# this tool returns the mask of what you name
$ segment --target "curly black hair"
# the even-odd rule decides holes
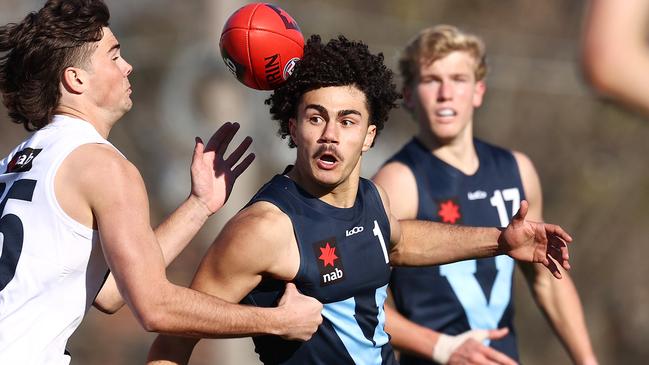
[[[396,86],[393,81],[393,72],[384,65],[383,53],[371,54],[367,45],[361,42],[350,41],[341,35],[323,45],[320,35],[312,35],[305,46],[303,58],[297,65],[293,73],[284,84],[278,87],[265,103],[269,105],[272,118],[280,123],[278,134],[284,139],[290,136],[289,125],[289,119],[297,117],[297,108],[303,93],[324,87],[337,86],[355,86],[364,93],[367,99],[370,124],[376,125],[378,134],[383,127],[388,118],[389,111],[397,106],[396,102],[401,96],[396,90]],[[289,137],[289,147],[296,147],[295,143]]]

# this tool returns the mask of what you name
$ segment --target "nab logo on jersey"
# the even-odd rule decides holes
[[[39,149],[26,148],[15,155],[9,163],[5,172],[5,173],[24,172],[31,170],[33,161],[38,154],[43,150]]]
[[[344,280],[344,270],[340,254],[337,250],[335,238],[331,238],[326,240],[315,242],[313,245],[314,252],[317,259],[319,269],[321,277],[320,286],[327,286]]]

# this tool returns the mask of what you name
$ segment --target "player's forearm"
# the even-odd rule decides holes
[[[215,297],[190,289],[170,284],[151,290],[157,293],[153,295],[141,295],[130,300],[130,306],[143,327],[148,331],[177,336],[201,338],[221,338],[244,337],[268,334],[280,335],[285,333],[284,325],[279,308],[261,308],[229,303]]]
[[[566,271],[562,271],[563,280],[554,280],[551,275],[543,269],[537,269],[539,278],[534,283],[534,292],[537,302],[565,347],[568,351],[575,364],[598,364],[591,345],[580,300],[576,288]]]
[[[390,259],[392,264],[398,266],[423,266],[448,263],[471,258],[491,257],[502,253],[499,241],[501,237],[501,230],[496,228],[468,227],[444,224],[433,222],[410,220],[400,221],[402,236],[399,242],[391,248]]]
[[[186,247],[191,240],[203,226],[210,214],[204,204],[200,202],[196,197],[190,196],[154,230],[157,239],[163,254],[166,266],[168,266]]]
[[[387,333],[390,334],[390,341],[395,348],[401,351],[410,353],[423,358],[430,360],[437,340],[440,334],[417,324],[404,317],[392,307],[385,305],[386,319],[386,324],[385,328]]]
[[[202,203],[192,196],[186,200],[154,230],[155,235],[163,255],[166,267],[184,250],[184,249],[204,224],[208,217],[207,211]],[[93,304],[96,308],[105,313],[112,314],[121,308],[125,303],[117,287],[113,274],[110,273],[95,300]]]

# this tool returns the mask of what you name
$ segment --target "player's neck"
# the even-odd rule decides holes
[[[96,115],[92,115],[92,113],[85,112],[83,108],[75,107],[74,105],[62,104],[56,108],[55,113],[56,114],[66,115],[75,118],[83,120],[87,122],[92,125],[103,138],[107,139],[111,129],[114,123],[102,122],[100,121],[106,118],[97,117]]]
[[[479,159],[474,145],[473,136],[470,129],[454,138],[446,140],[441,139],[431,133],[418,133],[417,138],[422,144],[428,148],[431,153],[441,160],[463,172],[465,175],[472,175],[479,169]]]
[[[330,205],[340,208],[348,208],[353,206],[355,202],[360,178],[360,162],[347,178],[333,185],[324,184],[318,181],[307,172],[302,171],[295,165],[286,175],[294,181],[303,189],[311,195]]]

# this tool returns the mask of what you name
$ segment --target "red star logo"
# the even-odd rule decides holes
[[[338,257],[335,253],[336,248],[335,247],[331,248],[328,242],[327,242],[326,246],[320,248],[321,254],[318,258],[322,260],[325,267],[329,265],[334,266],[334,261],[339,258]]]
[[[451,200],[446,201],[441,203],[439,208],[438,215],[442,218],[442,222],[446,223],[455,224],[460,217],[461,219],[461,215],[459,211],[459,206]]]

